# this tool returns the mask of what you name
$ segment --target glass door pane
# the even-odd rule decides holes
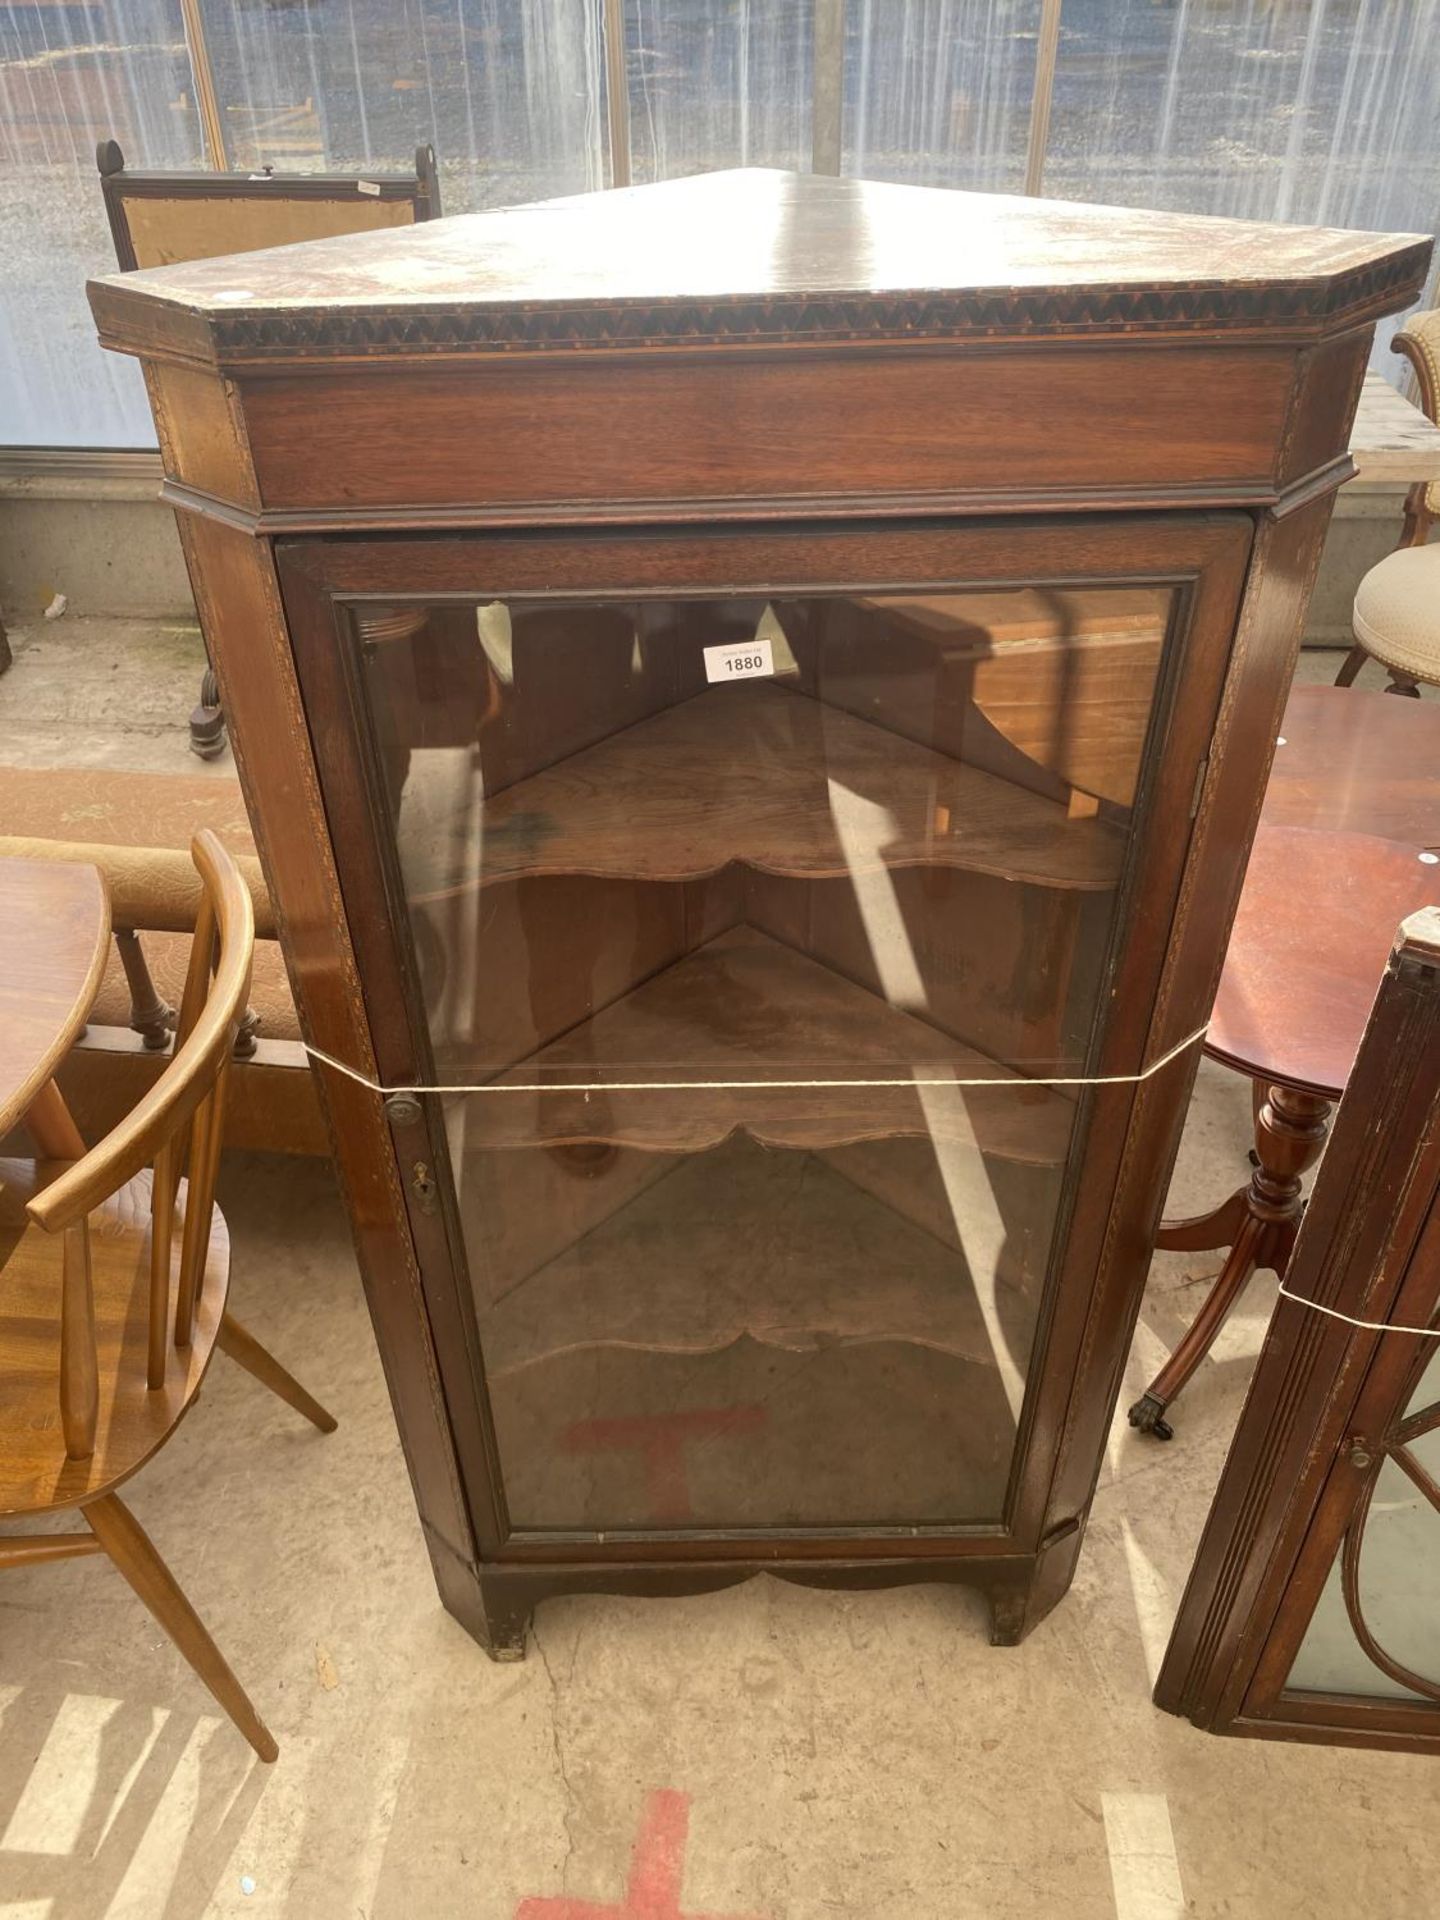
[[[1388,1440],[1368,1495],[1358,1504],[1287,1678],[1287,1693],[1320,1692],[1395,1699],[1440,1699],[1440,1358],[1429,1364],[1395,1433]]]
[[[1168,589],[1108,588],[815,596],[363,604],[352,608],[383,803],[388,810],[431,1040],[447,1131],[511,1520],[517,1528],[846,1527],[998,1522],[1074,1130],[1077,1089],[1096,1030],[1158,669],[1173,609]]]

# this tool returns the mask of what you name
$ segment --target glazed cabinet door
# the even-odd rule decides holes
[[[645,1539],[754,1553],[756,1541],[994,1545],[1038,1528],[1082,1341],[1079,1301],[1095,1286],[1135,1076],[1183,1034],[1157,1017],[1157,991],[1253,528],[1243,515],[1082,523],[300,541],[279,546],[288,614],[384,1084],[424,1090],[389,1105],[433,1311],[452,1328],[446,1387],[486,1549]]]
[[[1212,1731],[1440,1753],[1440,1211],[1440,908],[1428,908],[1403,922],[1335,1122],[1179,1612],[1155,1694],[1158,1705]]]

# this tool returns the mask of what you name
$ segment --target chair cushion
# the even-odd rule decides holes
[[[1374,658],[1417,679],[1440,684],[1440,545],[1403,548],[1387,556],[1365,575],[1356,594],[1353,619],[1356,636]]]
[[[163,1443],[198,1393],[226,1304],[230,1262],[228,1233],[219,1207],[214,1208],[193,1341],[184,1351],[170,1345],[167,1381],[152,1393],[147,1385],[151,1175],[146,1169],[90,1213],[90,1232],[99,1393],[95,1451],[87,1460],[67,1457],[59,1410],[62,1237],[30,1224],[23,1208],[38,1186],[63,1168],[57,1163],[0,1159],[0,1515],[17,1515],[78,1505],[126,1479]],[[185,1190],[182,1182],[172,1246],[169,1324],[174,1329]]]

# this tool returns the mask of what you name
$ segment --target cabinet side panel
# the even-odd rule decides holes
[[[1372,340],[1372,329],[1368,328],[1309,349],[1300,355],[1290,413],[1280,451],[1277,476],[1281,486],[1289,486],[1347,452]]]
[[[373,1075],[375,1060],[269,546],[220,523],[180,514],[180,529],[204,629],[230,721],[236,759],[278,924],[303,1030],[313,1044]],[[325,1070],[320,1077],[371,1313],[425,1530],[465,1564],[476,1560],[421,1282],[379,1097],[346,1076]],[[436,1559],[436,1572],[453,1586],[455,1568]]]
[[[1204,1020],[1213,1001],[1253,837],[1333,498],[1328,494],[1283,518],[1265,517],[1259,529],[1215,727],[1211,752],[1150,1030],[1149,1056],[1158,1058]],[[1153,1234],[1178,1146],[1199,1051],[1194,1050],[1134,1090],[1116,1191],[1047,1508],[1047,1534],[1083,1514],[1094,1485],[1151,1254]]]
[[[844,496],[1115,494],[1161,489],[1198,495],[1208,486],[1270,493],[1294,372],[1290,348],[1106,348],[1084,352],[1044,350],[838,357],[732,355],[644,360],[359,369],[245,380],[242,396],[266,509],[492,506],[725,499],[822,500]]]
[[[173,363],[145,362],[144,371],[166,472],[199,491],[250,509],[259,505],[259,496],[236,389],[233,383],[200,370]]]

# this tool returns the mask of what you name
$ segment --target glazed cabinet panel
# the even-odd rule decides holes
[[[479,1443],[505,1552],[566,1535],[603,1550],[617,1539],[947,1537],[956,1551],[1023,1535],[1024,1485],[1044,1485],[1054,1429],[1033,1408],[1047,1344],[1071,1338],[1056,1293],[1093,1284],[1115,1162],[1113,1129],[1095,1130],[1095,1079],[1135,1076],[1155,1061],[1150,1016],[1253,528],[1245,515],[1074,525],[667,537],[659,535],[282,542],[281,578],[384,1084],[425,1110],[425,1132],[391,1117],[429,1285],[463,1318],[484,1413]]]

